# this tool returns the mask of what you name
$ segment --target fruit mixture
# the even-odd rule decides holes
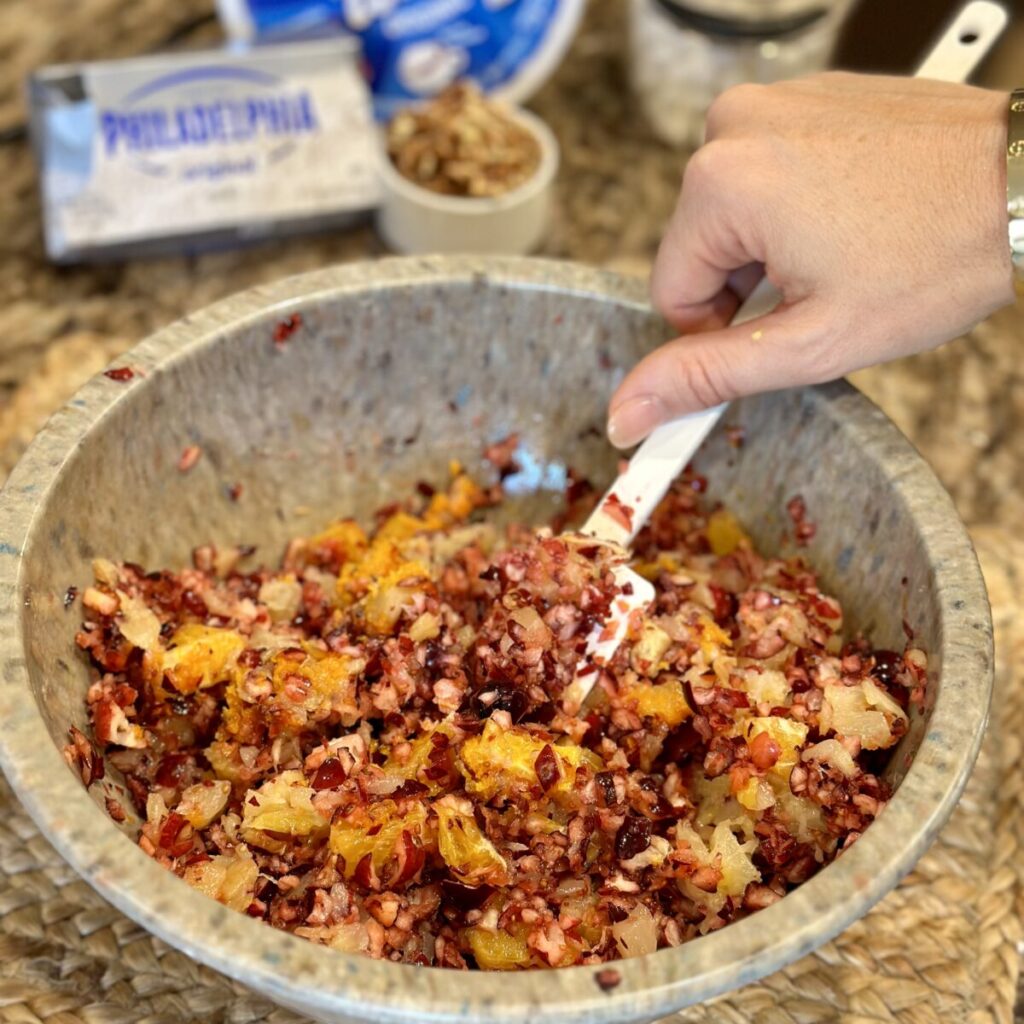
[[[686,942],[778,900],[850,846],[879,813],[891,793],[877,772],[908,725],[907,708],[923,700],[927,663],[921,650],[881,651],[842,637],[842,610],[801,560],[760,555],[728,511],[705,508],[703,479],[689,472],[677,482],[635,544],[632,565],[656,585],[656,604],[633,618],[628,636],[581,710],[562,701],[592,629],[605,619],[616,593],[612,570],[624,553],[577,534],[488,524],[486,511],[501,500],[500,483],[484,489],[454,465],[449,485],[437,492],[424,482],[406,502],[382,510],[369,531],[349,519],[290,543],[278,568],[246,568],[252,550],[196,548],[192,567],[177,572],[97,561],[78,642],[95,669],[87,700],[96,744],[75,729],[66,756],[88,784],[100,782],[106,763],[121,772],[141,817],[141,849],[192,886],[240,912],[331,948],[420,965],[507,970],[611,961]],[[500,446],[491,456],[506,473],[512,456]],[[125,822],[125,810],[111,795],[110,814]]]

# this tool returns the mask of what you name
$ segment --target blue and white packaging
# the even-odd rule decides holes
[[[245,53],[221,52],[190,53],[41,69],[29,79],[33,138],[39,164],[47,253],[60,262],[122,254],[198,248],[346,223],[378,202],[376,167],[378,143],[368,90],[359,70],[354,42],[339,38],[253,49]]]
[[[216,0],[221,20],[232,40],[247,42],[289,38],[318,33],[340,32],[356,36],[360,41],[378,117],[384,119],[409,103],[431,97],[457,79],[469,78],[484,91],[515,103],[528,98],[557,67],[576,30],[585,0]]]

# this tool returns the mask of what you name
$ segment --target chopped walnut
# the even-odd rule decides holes
[[[422,187],[442,194],[473,197],[498,196],[514,190],[524,183],[538,170],[541,151],[534,135],[497,102],[489,100],[470,82],[455,83],[423,107],[405,109],[394,116],[388,127],[388,152],[399,173]]]

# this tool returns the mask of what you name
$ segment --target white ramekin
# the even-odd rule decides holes
[[[377,215],[378,232],[391,250],[409,254],[440,253],[521,254],[533,252],[543,240],[549,224],[553,182],[559,166],[559,146],[549,127],[538,116],[516,108],[508,113],[535,137],[540,148],[540,163],[531,178],[513,191],[496,197],[469,197],[442,195],[416,185],[398,172],[382,147],[380,159],[381,200]]]

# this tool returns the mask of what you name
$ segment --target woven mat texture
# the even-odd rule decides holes
[[[1024,372],[1019,355],[1023,314],[1011,309],[942,351],[858,375],[855,381],[884,407],[933,463],[972,528],[991,592],[996,623],[998,684],[992,724],[967,794],[939,840],[902,886],[834,942],[770,978],[672,1018],[675,1024],[861,1022],[949,1024],[1011,1021],[1018,977],[1024,885],[1021,740],[1024,735],[1024,623],[1020,617],[1024,543],[1009,526],[1024,521]],[[42,257],[33,163],[16,127],[25,119],[19,84],[25,72],[40,63],[132,54],[165,45],[216,43],[209,0],[5,0],[0,8],[0,163],[0,427],[0,479],[47,417],[87,378],[140,337],[188,311],[244,287],[332,262],[376,255],[382,250],[371,231],[269,244],[239,252],[93,268],[53,269]],[[0,778],[0,1022],[70,1024],[294,1022],[298,1019],[155,940],[102,901],[64,864],[33,826]],[[651,141],[632,108],[623,75],[623,0],[594,0],[569,58],[534,104],[559,135],[563,150],[557,218],[545,252],[644,274],[678,189],[681,157]]]

